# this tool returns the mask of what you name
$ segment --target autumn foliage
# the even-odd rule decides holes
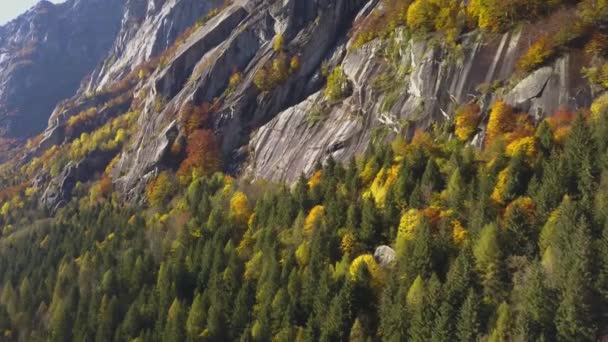
[[[467,141],[473,136],[476,131],[481,118],[479,105],[474,103],[470,103],[462,106],[456,111],[456,122],[455,133],[459,140],[463,141]]]
[[[323,206],[319,205],[314,207],[313,208],[310,212],[306,218],[304,228],[305,232],[309,234],[313,232],[316,226],[321,223],[325,216],[325,209]]]
[[[539,37],[520,58],[517,63],[517,67],[521,70],[526,72],[530,72],[534,70],[546,62],[549,58],[555,54],[555,48],[550,38],[547,34],[544,34]]]
[[[503,134],[509,131],[513,128],[513,124],[515,117],[514,111],[506,102],[502,101],[497,101],[494,105],[491,111],[487,127],[486,140],[486,145],[490,145],[499,137]]]
[[[375,10],[367,17],[356,22],[354,26],[355,37],[353,47],[358,48],[370,41],[377,38],[385,38],[391,34],[397,27],[406,25],[407,21],[407,12],[410,1],[398,0],[386,0],[381,7]]]
[[[174,187],[172,183],[172,179],[170,174],[166,171],[160,173],[157,177],[149,182],[146,188],[146,196],[150,205],[157,207],[163,206],[168,200],[172,192]]]
[[[212,130],[196,130],[188,137],[186,151],[186,157],[181,164],[177,173],[179,180],[181,184],[189,184],[191,180],[205,175],[210,175],[219,170],[221,163],[216,139]]]
[[[408,25],[411,29],[416,30],[431,31],[434,27],[434,19],[439,9],[435,3],[431,0],[415,0],[410,6],[407,12],[407,21]]]
[[[559,109],[550,117],[546,119],[552,131],[554,136],[554,140],[559,143],[562,143],[568,135],[570,131],[572,123],[576,117],[576,113],[563,109]]]
[[[230,203],[230,212],[233,218],[239,223],[246,224],[251,214],[251,210],[247,196],[241,192],[236,192],[232,197]]]
[[[180,117],[181,125],[185,134],[189,135],[198,129],[203,128],[208,128],[210,124],[212,114],[219,109],[219,103],[210,104],[210,103],[205,102],[200,105],[194,105],[190,103],[185,104],[182,109],[180,113]]]

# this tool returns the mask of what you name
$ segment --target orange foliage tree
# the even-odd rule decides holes
[[[208,175],[220,170],[220,158],[216,139],[212,131],[207,129],[197,130],[188,136],[186,151],[186,157],[181,164],[177,173],[180,183],[184,185],[189,184],[193,178]]]
[[[206,128],[209,124],[211,118],[211,114],[216,111],[219,107],[219,103],[211,104],[206,102],[202,104],[197,106],[190,103],[184,105],[181,111],[180,116],[181,123],[185,134],[188,135],[192,134],[196,130],[202,128]]]
[[[552,131],[554,136],[554,140],[559,143],[562,143],[568,135],[570,131],[571,125],[574,120],[576,116],[576,113],[564,109],[560,109],[555,112],[551,117],[547,118],[547,122]]]

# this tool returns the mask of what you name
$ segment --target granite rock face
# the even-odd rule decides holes
[[[450,118],[457,106],[474,100],[480,102],[486,113],[495,99],[501,98],[513,106],[538,118],[548,116],[563,107],[573,110],[591,104],[592,90],[580,74],[579,56],[567,55],[519,80],[513,78],[525,32],[512,32],[499,36],[488,36],[472,33],[464,37],[462,54],[456,57],[443,47],[430,45],[428,40],[407,40],[400,44],[398,67],[407,70],[391,80],[390,91],[385,91],[375,86],[379,78],[395,72],[395,68],[388,70],[386,60],[377,56],[381,48],[379,42],[372,42],[359,49],[350,49],[340,63],[348,78],[354,85],[353,94],[337,103],[328,105],[320,92],[285,110],[255,132],[249,145],[250,155],[246,173],[254,178],[294,182],[302,171],[308,175],[318,160],[322,161],[330,156],[343,162],[364,151],[374,138],[374,130],[383,129],[391,134],[401,133],[411,137],[415,130],[428,128],[432,123]]]
[[[73,95],[79,87],[82,80],[103,58],[112,44],[120,27],[120,20],[125,0],[69,0],[65,3],[55,4],[48,1],[42,1],[23,15],[5,25],[0,27],[0,136],[7,138],[24,138],[38,133],[45,128],[50,114],[58,102]]]
[[[305,1],[235,1],[218,15],[194,32],[180,48],[172,60],[153,74],[149,83],[151,91],[140,119],[141,128],[135,136],[133,148],[123,152],[115,168],[117,184],[128,196],[136,198],[145,184],[146,179],[160,168],[167,167],[163,153],[178,135],[154,134],[169,131],[175,124],[174,116],[185,102],[198,104],[220,98],[223,105],[214,119],[214,128],[220,141],[221,150],[227,170],[235,172],[248,157],[242,148],[248,144],[250,134],[257,128],[269,121],[278,113],[302,101],[318,90],[323,84],[317,73],[323,61],[334,53],[340,41],[344,41],[349,25],[364,2],[359,0]],[[260,92],[254,84],[255,73],[272,61],[281,53],[286,53],[293,56],[297,55],[301,63],[284,82],[276,86],[272,91]],[[236,69],[242,73],[242,80],[233,91],[227,93],[228,80]],[[273,50],[273,39],[279,34],[284,38],[286,45],[283,52]],[[152,104],[157,96],[168,102],[160,114],[155,111]]]
[[[353,47],[355,23],[371,15],[383,2],[359,0],[235,0],[227,3],[222,0],[106,0],[117,5],[115,27],[97,58],[104,61],[88,68],[92,75],[84,80],[69,102],[55,107],[39,145],[25,156],[34,157],[54,145],[68,144],[81,131],[94,130],[108,120],[128,110],[135,110],[140,114],[129,143],[118,153],[110,174],[117,191],[133,201],[141,200],[147,181],[164,169],[175,169],[180,161],[170,154],[171,147],[185,140],[180,113],[184,106],[215,102],[219,109],[213,113],[211,126],[217,137],[225,171],[240,177],[293,183],[301,173],[309,174],[316,163],[331,157],[339,161],[345,161],[364,152],[371,142],[382,142],[399,133],[410,138],[417,129],[426,129],[437,122],[450,119],[458,106],[474,101],[480,104],[486,119],[493,102],[500,98],[537,119],[550,115],[561,107],[572,109],[589,105],[595,94],[581,74],[582,56],[575,52],[563,54],[529,75],[516,71],[516,62],[530,44],[531,28],[526,27],[502,34],[485,34],[475,31],[462,35],[459,49],[441,43],[433,35],[411,37],[405,29],[397,29],[391,39],[371,41],[360,47]],[[272,70],[280,57],[295,61],[281,81],[261,90],[256,76],[262,70]],[[349,89],[338,99],[328,99],[325,94],[325,77],[337,67],[341,67]],[[58,206],[68,195],[49,196],[54,194],[68,194],[71,165],[51,181],[47,206]],[[68,134],[65,125],[71,117],[90,107],[98,107],[100,115],[78,131]],[[38,6],[57,11],[85,5],[91,6],[100,0],[71,0],[61,7],[45,3]],[[8,29],[18,33],[17,21],[0,29],[0,46],[7,46]],[[123,95],[108,91],[126,79],[132,82]],[[143,62],[154,66],[145,77],[132,77]],[[125,98],[120,107],[104,105],[119,95]],[[484,120],[473,143],[483,141]],[[0,75],[5,71],[6,57],[0,57]],[[229,81],[238,72],[239,82],[229,86]],[[189,28],[191,32],[174,44],[183,31]],[[284,43],[279,49],[273,44],[279,36]],[[162,53],[173,45],[170,55]],[[41,16],[33,10],[27,16]],[[0,77],[0,98],[3,84]]]
[[[181,33],[192,26],[209,12],[219,7],[225,1],[221,0],[127,0],[122,19],[120,31],[103,64],[94,71],[87,86],[88,91],[99,90],[113,82],[120,80],[139,65],[149,59],[158,55],[171,46]]]

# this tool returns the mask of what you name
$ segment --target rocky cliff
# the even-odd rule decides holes
[[[215,133],[225,171],[248,178],[292,182],[302,173],[309,173],[317,162],[330,157],[343,161],[364,152],[370,143],[399,133],[410,138],[416,130],[429,128],[434,122],[451,121],[458,106],[476,101],[486,116],[493,102],[500,98],[538,120],[562,108],[571,110],[589,106],[596,94],[580,71],[585,59],[577,48],[561,52],[533,72],[520,72],[515,63],[539,35],[536,24],[524,24],[498,35],[472,29],[458,38],[458,45],[447,44],[436,34],[413,34],[397,26],[387,39],[375,38],[364,44],[355,44],[357,26],[385,6],[383,1],[343,0],[236,0],[231,2],[182,0],[128,0],[124,5],[119,1],[74,0],[58,7],[45,2],[0,30],[0,46],[22,46],[34,40],[33,58],[20,70],[18,52],[6,52],[0,60],[0,72],[9,75],[1,78],[0,96],[4,98],[5,127],[18,136],[39,130],[35,124],[20,128],[18,122],[9,120],[18,108],[37,107],[26,112],[36,118],[50,114],[50,105],[73,93],[72,99],[56,108],[37,144],[26,153],[21,165],[39,157],[55,145],[68,147],[83,133],[92,133],[127,110],[138,114],[128,142],[112,154],[102,153],[104,162],[99,164],[99,153],[86,155],[76,163],[66,163],[59,172],[37,179],[51,179],[43,202],[52,208],[68,198],[75,181],[88,181],[116,156],[108,171],[117,190],[128,198],[139,199],[149,179],[165,169],[176,169],[184,155],[171,150],[186,143],[184,107],[214,104],[208,126]],[[63,52],[49,27],[77,26],[61,44],[77,44],[80,34],[104,26],[100,39],[80,46],[61,59],[61,65],[82,61],[70,69],[72,77],[16,77],[52,62],[53,52]],[[75,11],[108,11],[107,24],[67,16]],[[325,85],[328,75],[337,70],[342,83],[339,97],[328,96]],[[481,121],[474,144],[483,141],[485,121]],[[28,102],[24,96],[28,90],[46,100]],[[77,84],[87,70],[91,72],[77,92]],[[84,171],[73,165],[96,165]],[[94,108],[95,117],[84,115]],[[85,59],[77,51],[88,51]],[[44,86],[54,91],[35,90]],[[92,67],[103,55],[104,61]],[[84,124],[73,124],[86,117]]]
[[[42,1],[23,15],[0,28],[0,136],[11,138],[25,138],[38,133],[45,128],[49,115],[58,102],[73,95],[86,75],[91,72],[107,53],[118,32],[124,0],[70,0],[64,3],[54,4],[48,1]]]

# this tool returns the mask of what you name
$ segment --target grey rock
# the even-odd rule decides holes
[[[374,253],[374,258],[377,263],[381,266],[385,268],[389,267],[394,263],[396,258],[396,253],[391,247],[384,245],[382,246],[377,247]]]
[[[381,42],[373,41],[359,49],[350,49],[340,64],[353,85],[353,95],[337,104],[328,106],[315,94],[278,114],[269,122],[258,129],[251,137],[249,162],[244,170],[249,177],[281,181],[294,182],[302,171],[308,175],[317,161],[324,161],[330,156],[342,162],[364,152],[373,137],[371,133],[378,128],[388,131],[388,139],[397,132],[411,137],[417,128],[427,129],[432,123],[447,119],[460,104],[476,100],[486,112],[504,91],[504,86],[513,76],[524,33],[520,31],[497,36],[487,36],[474,32],[464,36],[462,42],[463,52],[459,57],[440,45],[429,45],[430,39],[401,41],[399,66],[410,69],[409,74],[398,76],[391,85],[391,92],[379,91],[372,86],[379,75],[386,75],[388,69],[383,59],[375,57],[381,46]],[[507,102],[535,116],[548,116],[561,107],[574,109],[580,106],[588,106],[591,101],[591,90],[580,75],[581,62],[578,56],[567,54],[550,65],[540,69],[517,84],[506,97]],[[315,113],[323,110],[322,119],[310,124],[310,113]],[[480,134],[475,143],[482,141]]]
[[[78,182],[85,182],[94,178],[96,174],[108,164],[115,154],[115,152],[107,151],[96,151],[86,156],[86,158],[78,162],[69,162],[67,166],[61,171],[59,175],[50,180],[40,200],[40,206],[53,213],[63,206],[68,203],[71,198],[72,192]],[[38,183],[42,183],[40,180]]]
[[[539,117],[548,115],[560,107],[575,108],[590,104],[591,90],[580,74],[581,57],[574,53],[567,53],[545,67],[515,83],[515,63],[528,42],[526,28],[495,36],[472,31],[461,38],[462,49],[456,52],[429,36],[412,38],[402,30],[395,31],[394,59],[390,61],[383,55],[388,43],[376,39],[355,50],[350,32],[354,20],[365,20],[381,2],[358,0],[235,0],[212,19],[201,25],[147,78],[135,81],[132,91],[137,94],[140,113],[130,144],[121,150],[111,174],[117,190],[133,201],[140,200],[147,181],[162,169],[175,169],[181,160],[169,156],[169,149],[175,141],[184,141],[179,114],[184,105],[216,101],[221,104],[210,125],[217,136],[226,172],[273,181],[294,182],[302,172],[309,174],[316,163],[331,157],[339,161],[345,161],[364,152],[372,141],[381,142],[400,133],[410,138],[417,129],[427,129],[434,123],[448,119],[461,104],[477,101],[486,115],[494,100],[502,98],[519,109]],[[58,106],[51,116],[40,147],[28,155],[33,156],[55,144],[65,144],[73,138],[63,128],[70,117],[91,106],[102,106],[107,100],[102,90],[133,71],[138,64],[157,55],[176,40],[177,35],[224,1],[170,0],[125,0],[121,26],[110,52],[67,106]],[[261,68],[267,68],[280,53],[299,57],[299,65],[286,80],[270,91],[262,92],[255,85],[255,75]],[[321,65],[331,68],[341,66],[351,86],[345,99],[329,103],[323,95],[324,80]],[[59,189],[68,189],[74,165],[51,182]],[[126,108],[104,110],[100,120],[83,129],[91,130]],[[71,191],[49,190],[48,203],[52,206]],[[230,77],[236,70],[242,74],[242,81],[233,89],[227,90]],[[274,51],[273,40],[278,33],[284,37],[284,51]],[[483,141],[483,123],[473,143],[478,147]],[[161,98],[166,105],[156,106]]]
[[[548,66],[537,70],[524,79],[519,83],[515,87],[506,97],[505,100],[510,103],[517,106],[521,106],[529,101],[542,95],[543,91],[547,84],[549,78],[553,76],[554,72],[552,66]]]
[[[225,0],[168,0],[164,1],[152,0],[129,0],[123,15],[121,28],[115,41],[103,64],[94,71],[86,87],[86,91],[92,92],[100,90],[130,73],[136,67],[147,60],[158,55],[173,44],[180,34],[201,19],[208,13],[222,4]]]

